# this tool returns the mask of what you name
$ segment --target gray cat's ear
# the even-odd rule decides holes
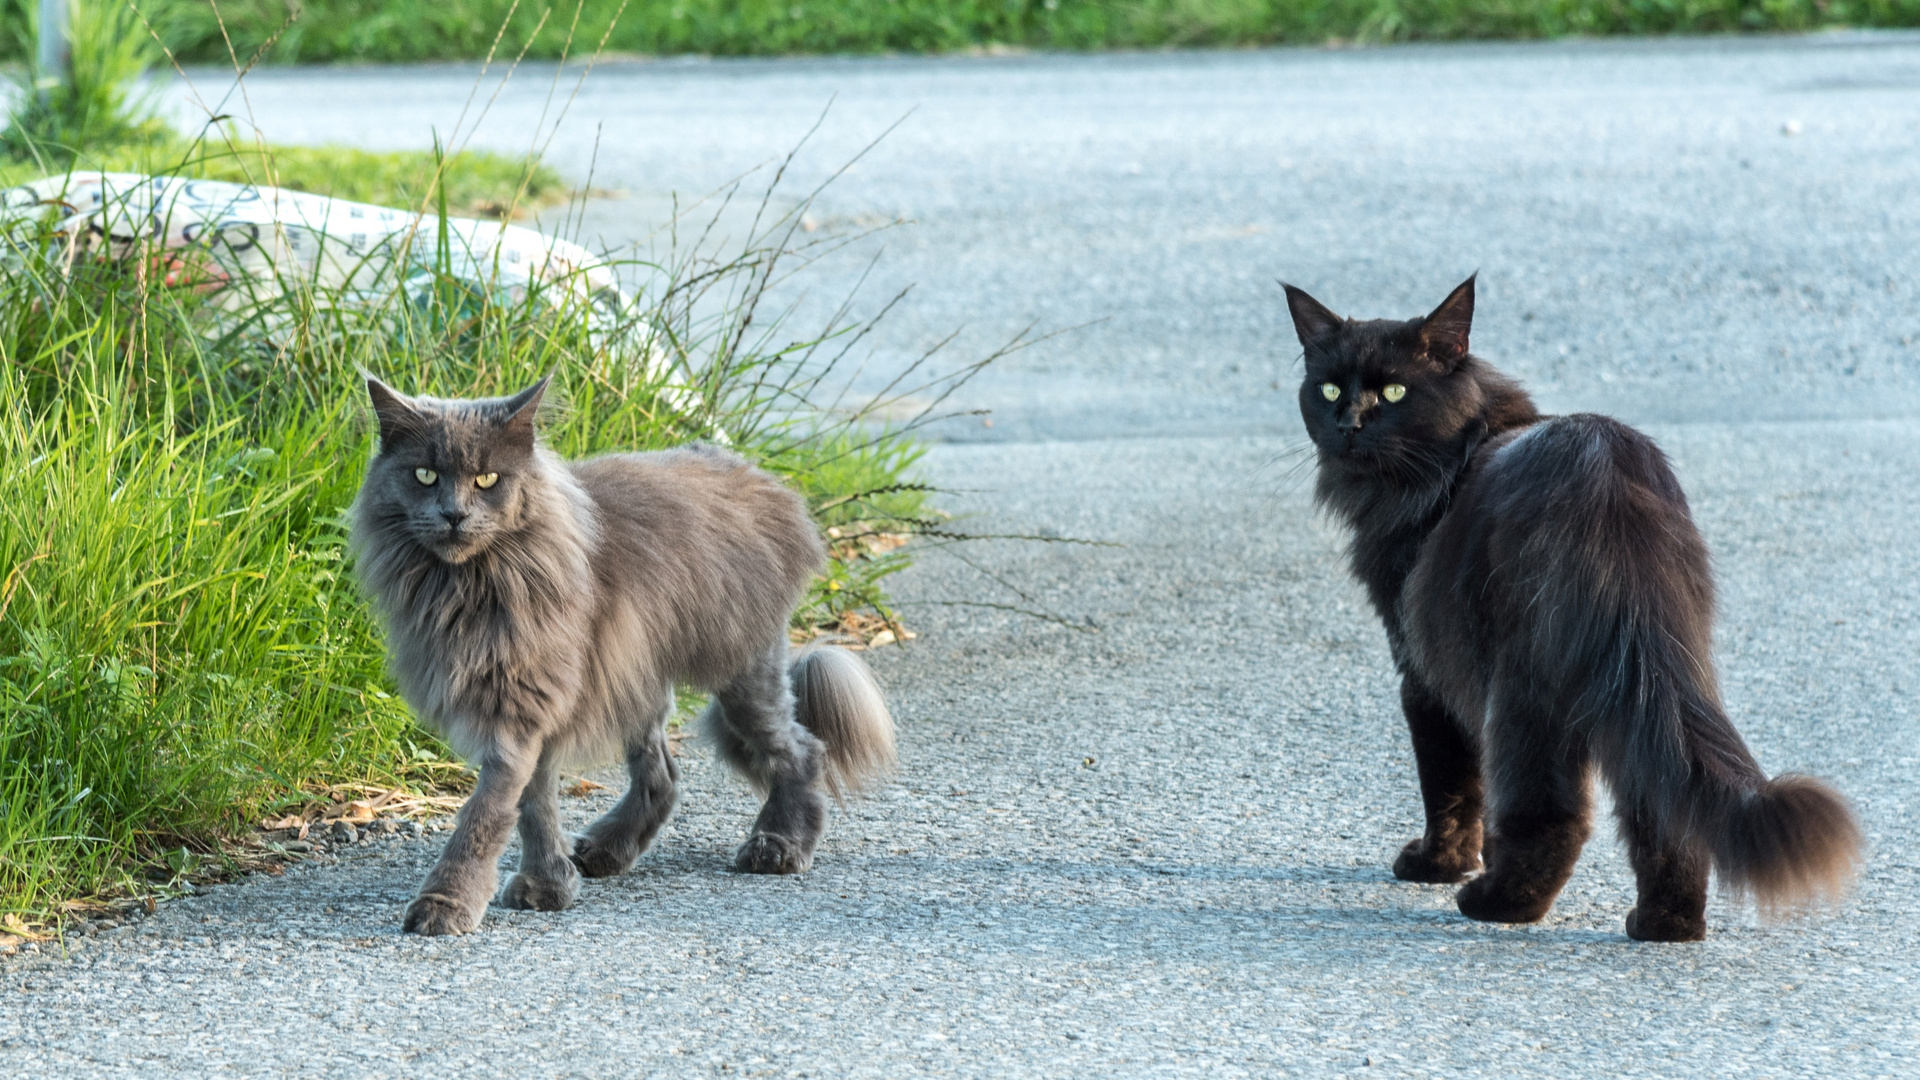
[[[423,419],[408,399],[371,374],[366,374],[366,381],[369,398],[378,421],[381,445],[386,446],[405,435],[418,430]]]
[[[1449,366],[1456,365],[1468,355],[1470,331],[1474,308],[1476,273],[1460,285],[1421,323],[1420,336],[1428,356],[1436,362]]]
[[[1342,327],[1344,320],[1304,291],[1282,281],[1297,336],[1303,347],[1309,347],[1331,335]]]
[[[503,406],[506,416],[502,424],[503,431],[508,440],[530,451],[534,445],[536,432],[536,421],[542,399],[552,377],[550,373],[532,386],[508,399]]]

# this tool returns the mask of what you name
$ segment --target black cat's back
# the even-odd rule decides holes
[[[1458,482],[1449,509],[1426,540],[1405,588],[1402,608],[1409,644],[1427,680],[1470,724],[1486,712],[1488,686],[1501,667],[1529,671],[1554,710],[1576,717],[1596,710],[1594,672],[1625,673],[1620,649],[1637,625],[1658,624],[1680,655],[1705,663],[1710,655],[1713,599],[1708,551],[1693,524],[1683,490],[1664,454],[1650,438],[1615,419],[1590,413],[1547,418],[1498,435],[1481,446]],[[1696,673],[1710,687],[1711,668]]]
[[[1845,802],[1819,782],[1791,775],[1770,781],[1723,710],[1712,653],[1714,602],[1710,556],[1671,465],[1653,439],[1610,417],[1582,414],[1547,419],[1489,442],[1459,480],[1451,507],[1428,538],[1402,597],[1410,658],[1422,679],[1481,743],[1504,747],[1519,762],[1593,762],[1628,817],[1624,829],[1697,842],[1728,885],[1776,908],[1839,892],[1851,875],[1860,839]],[[1557,751],[1535,755],[1527,749],[1552,743]]]

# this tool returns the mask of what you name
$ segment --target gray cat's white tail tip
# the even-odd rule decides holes
[[[827,761],[823,779],[835,799],[863,790],[870,782],[892,772],[897,762],[893,719],[878,685],[865,663],[853,652],[829,646],[809,647],[795,656],[788,671],[799,722],[825,744]]]

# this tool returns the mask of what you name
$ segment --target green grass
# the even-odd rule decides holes
[[[59,156],[57,169],[48,161],[0,159],[0,187],[11,186],[72,168],[173,175],[276,186],[378,205],[431,210],[443,185],[451,211],[462,216],[506,218],[565,201],[571,189],[551,166],[481,151],[467,151],[439,161],[431,151],[377,152],[341,147],[261,147],[236,140],[212,148],[169,136],[159,140]]]
[[[564,200],[569,190],[555,171],[537,161],[482,152],[462,152],[447,157],[428,151],[382,153],[341,147],[268,147],[244,137],[237,126],[213,126],[190,141],[155,117],[152,97],[138,90],[135,78],[165,58],[149,27],[171,38],[191,6],[154,7],[143,13],[117,0],[84,0],[73,7],[73,77],[41,98],[27,69],[18,72],[16,99],[0,130],[0,187],[77,169],[163,174],[277,186],[388,206],[428,209],[442,201],[458,214],[502,218]],[[8,24],[0,45],[21,56],[32,50],[33,0],[0,0]]]
[[[579,56],[604,37],[611,51],[649,54],[773,55],[795,53],[945,52],[997,45],[1068,50],[1484,38],[1529,38],[1584,35],[1799,31],[1834,26],[1889,27],[1920,25],[1920,0],[800,0],[629,0],[589,0],[578,8],[567,2],[488,0],[235,0],[218,7],[242,61],[278,35],[266,56],[275,62],[382,61],[475,58],[486,55],[503,23],[502,55],[512,56],[525,44],[531,57]],[[226,63],[229,56],[212,6],[203,0],[163,0],[170,34],[184,57]]]
[[[32,157],[36,144],[52,148],[85,144],[112,145],[147,143],[166,138],[166,130],[137,99],[133,81],[161,55],[136,8],[109,0],[90,0],[70,6],[71,77],[41,93],[31,69],[19,71],[16,102],[0,135],[0,159]],[[35,28],[38,14],[36,0],[0,0],[5,30],[0,32],[0,46],[9,58],[32,58],[35,54]]]
[[[928,524],[927,491],[910,481],[919,450],[910,436],[812,408],[838,350],[862,330],[842,325],[796,334],[756,306],[766,286],[805,245],[792,230],[798,210],[741,251],[673,252],[630,269],[646,286],[629,322],[613,333],[589,326],[583,306],[557,290],[514,299],[443,276],[410,293],[396,270],[389,296],[364,302],[292,292],[233,311],[192,290],[156,284],[149,255],[66,264],[59,244],[26,228],[0,256],[0,910],[43,917],[69,897],[137,894],[222,854],[222,839],[329,784],[428,786],[448,778],[438,742],[415,726],[384,675],[382,643],[344,563],[343,512],[356,491],[371,444],[358,368],[375,371],[410,391],[465,395],[504,393],[551,371],[571,408],[547,435],[565,454],[670,446],[694,437],[721,437],[789,479],[837,534],[834,562],[795,619],[798,636],[833,627],[862,607],[885,618],[883,578],[905,565],[905,552],[875,542]],[[427,251],[412,272],[448,264],[442,252]]]

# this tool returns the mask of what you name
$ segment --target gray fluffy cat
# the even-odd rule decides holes
[[[825,551],[801,500],[772,476],[729,452],[704,446],[565,462],[538,444],[535,420],[547,379],[512,398],[464,401],[406,397],[369,376],[368,389],[379,423],[379,445],[352,514],[356,572],[386,621],[393,670],[405,699],[481,772],[447,847],[405,913],[405,930],[434,936],[474,930],[496,888],[498,858],[517,820],[522,843],[521,867],[499,898],[506,907],[557,911],[573,903],[581,876],[612,876],[630,868],[672,809],[677,775],[664,732],[678,682],[714,693],[705,721],[723,757],[768,796],[735,865],[756,874],[806,871],[827,816],[823,785],[837,795],[892,766],[894,727],[880,692],[858,657],[823,647],[790,658],[787,622]],[[574,841],[560,832],[556,770],[623,753],[633,782],[617,805]]]

